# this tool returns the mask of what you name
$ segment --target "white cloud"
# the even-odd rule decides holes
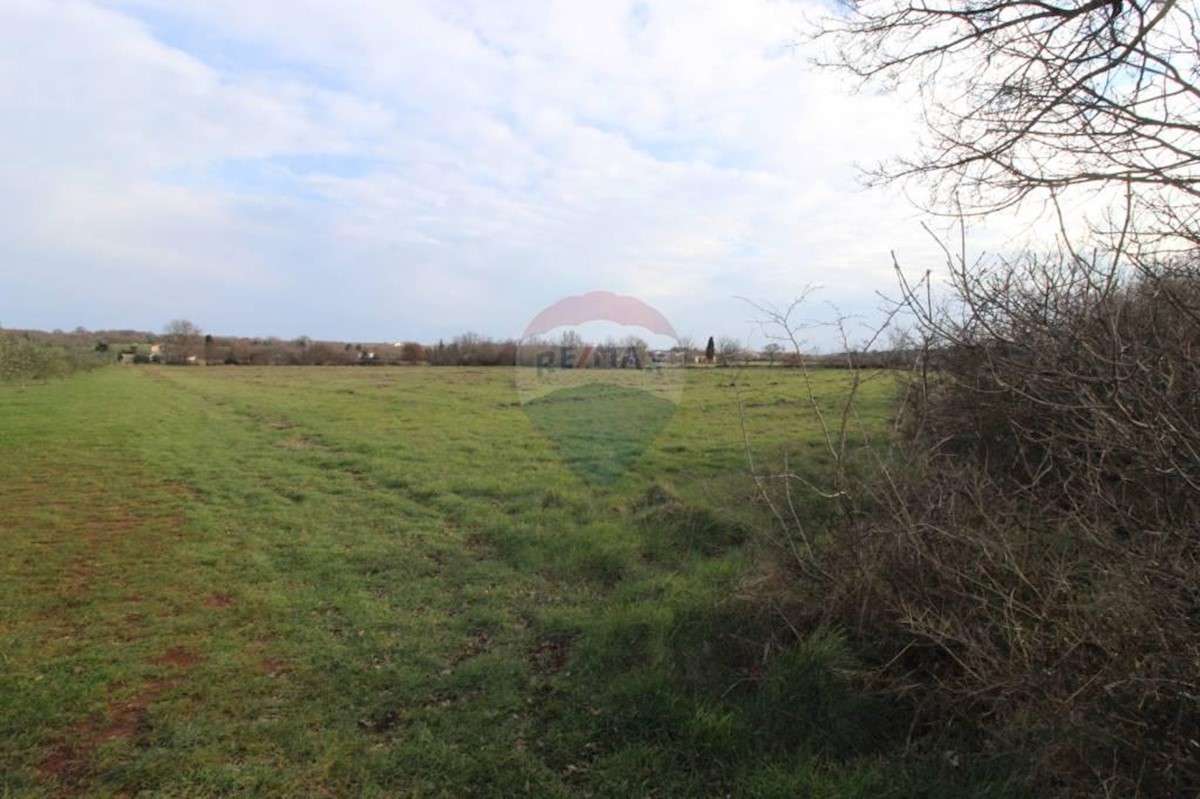
[[[184,315],[217,332],[299,334],[355,339],[436,338],[469,329],[516,336],[531,315],[560,296],[598,288],[640,295],[661,305],[684,333],[744,333],[746,311],[734,294],[779,299],[812,282],[828,285],[830,298],[859,305],[890,284],[890,249],[897,248],[923,263],[936,253],[909,206],[893,194],[859,190],[852,162],[873,162],[907,145],[914,134],[908,111],[897,97],[849,95],[832,76],[811,71],[791,45],[813,4],[748,0],[577,3],[354,0],[297,6],[264,0],[214,0],[185,6],[169,0],[9,0],[0,37],[0,100],[10,123],[0,126],[0,147],[14,156],[0,168],[0,256],[0,317],[8,324],[157,326]],[[156,286],[158,304],[97,287],[114,282]],[[98,288],[86,311],[60,299],[62,284]]]

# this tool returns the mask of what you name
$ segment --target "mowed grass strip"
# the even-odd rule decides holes
[[[591,484],[570,468],[521,406],[508,369],[171,368],[108,369],[27,389],[0,387],[0,588],[7,599],[0,617],[0,787],[10,795],[553,796],[594,795],[876,795],[892,778],[864,742],[878,709],[848,693],[835,672],[852,660],[836,636],[821,635],[763,666],[763,642],[778,638],[769,616],[743,602],[741,591],[760,545],[732,381],[738,378],[753,444],[764,458],[823,473],[823,446],[797,373],[783,370],[696,370],[673,417],[622,474]],[[882,380],[871,386],[864,409],[869,426],[884,427],[891,391]],[[846,390],[846,376],[818,374],[818,389],[831,404]]]
[[[16,600],[6,607],[4,631],[8,664],[4,725],[6,788],[50,794],[146,790],[199,794],[228,792],[351,793],[399,781],[409,793],[445,792],[449,773],[460,785],[481,769],[480,745],[511,759],[516,725],[482,723],[520,705],[511,690],[512,669],[487,669],[473,677],[466,663],[512,643],[501,628],[510,614],[487,611],[494,578],[457,539],[445,515],[372,483],[343,455],[319,446],[295,449],[293,425],[212,402],[155,374],[113,370],[4,396],[9,408],[27,405],[26,424],[6,427],[6,483],[36,494],[6,505],[4,584]],[[388,739],[404,733],[404,742],[381,770],[370,753],[392,751]],[[543,769],[532,763],[517,769],[536,783]],[[465,726],[446,718],[463,712],[480,716]]]
[[[203,657],[203,623],[190,606],[203,601],[205,585],[184,569],[167,579],[163,571],[183,537],[188,488],[158,477],[133,457],[127,440],[135,428],[125,418],[90,419],[82,394],[93,378],[71,381],[4,393],[5,423],[0,430],[0,574],[6,599],[0,617],[5,668],[0,683],[3,699],[3,770],[8,787],[41,787],[59,793],[86,787],[120,740],[139,729],[149,696],[162,694]],[[123,406],[100,401],[91,407],[119,412]]]

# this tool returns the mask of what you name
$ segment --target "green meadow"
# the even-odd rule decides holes
[[[820,480],[829,463],[798,371],[766,368],[689,370],[679,406],[638,405],[618,390],[593,409],[647,426],[605,442],[604,425],[546,397],[522,406],[510,368],[108,368],[44,384],[0,387],[0,791],[5,796],[851,796],[912,795],[946,778],[909,766],[887,743],[903,719],[847,682],[854,655],[836,631],[783,630],[758,590],[779,558],[749,478],[738,396],[755,456]],[[892,393],[885,378],[864,389],[861,419],[868,428],[886,432]],[[832,407],[848,386],[845,372],[816,374],[817,394]]]

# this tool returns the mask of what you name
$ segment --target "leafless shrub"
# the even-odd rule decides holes
[[[1200,267],[1194,259],[1155,265],[1065,254],[967,265],[961,256],[953,265],[951,301],[938,306],[926,282],[902,282],[901,308],[917,321],[922,354],[906,374],[895,448],[879,456],[875,479],[868,484],[846,481],[844,452],[857,434],[852,393],[839,415],[817,408],[835,465],[834,489],[851,494],[833,535],[819,536],[780,513],[804,548],[791,551],[798,600],[791,621],[842,626],[870,655],[875,669],[864,677],[870,687],[912,703],[912,738],[953,729],[981,758],[1021,752],[1031,763],[1031,787],[1041,792],[1134,796],[1193,795],[1200,786],[1200,504]],[[759,474],[765,496],[779,497],[778,482]],[[788,478],[793,491],[815,490]]]

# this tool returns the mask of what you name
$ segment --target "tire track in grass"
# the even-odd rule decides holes
[[[420,607],[442,607],[441,618],[423,631],[421,644],[404,653],[388,643],[360,665],[377,672],[423,661],[429,664],[427,674],[398,698],[386,684],[354,701],[359,708],[357,727],[373,757],[397,744],[407,731],[444,726],[449,715],[461,719],[460,730],[448,735],[446,746],[477,733],[464,731],[501,712],[492,705],[503,705],[507,726],[525,729],[530,723],[523,698],[510,706],[498,697],[525,678],[513,676],[527,669],[543,678],[562,669],[568,657],[566,640],[554,650],[529,657],[528,598],[540,595],[533,587],[522,593],[518,584],[539,578],[516,574],[500,554],[464,530],[452,506],[420,480],[402,480],[384,470],[378,457],[363,451],[319,402],[294,404],[273,393],[247,390],[241,373],[179,370],[154,373],[154,379],[170,387],[182,405],[202,405],[250,432],[274,453],[266,459],[303,480],[309,471],[320,476],[313,496],[297,501],[312,504],[316,513],[328,502],[361,519],[375,517],[393,529],[379,529],[378,542],[393,539],[399,519],[421,531],[405,538],[411,543],[397,573],[413,572],[426,589],[411,589],[389,577],[389,561],[360,566],[360,585],[380,607],[409,605],[411,591],[433,590]],[[465,497],[478,505],[468,523],[481,524],[480,513],[493,513],[501,504],[500,497]],[[393,409],[379,398],[359,392],[355,402],[371,402],[382,414]],[[262,670],[272,677],[287,667],[268,656]],[[361,554],[338,550],[337,559],[361,560]],[[309,370],[319,387],[328,372]],[[338,668],[351,673],[356,666],[352,658]],[[275,482],[269,487],[279,494],[286,486]],[[369,534],[361,542],[370,548],[374,542]],[[297,493],[309,489],[296,484]],[[500,598],[516,592],[520,597]]]
[[[465,762],[457,749],[477,751],[481,762],[498,763],[515,755],[534,782],[559,780],[562,763],[545,763],[540,745],[525,746],[543,733],[535,708],[559,679],[567,679],[575,635],[544,634],[538,627],[541,608],[589,600],[589,587],[573,597],[562,573],[521,573],[521,563],[505,556],[503,536],[524,522],[506,522],[512,498],[491,482],[440,481],[437,474],[418,472],[410,479],[388,470],[375,445],[386,440],[404,446],[401,429],[366,434],[337,418],[338,405],[324,404],[298,380],[287,395],[256,391],[226,373],[203,370],[147,370],[166,416],[185,418],[212,432],[180,448],[170,459],[183,474],[199,474],[203,502],[213,507],[212,530],[252,530],[243,541],[265,561],[263,584],[286,578],[278,607],[288,613],[304,612],[311,620],[308,632],[273,643],[262,655],[261,673],[310,688],[307,698],[291,693],[290,714],[304,714],[344,751],[373,766],[346,762],[338,768],[391,771],[398,763],[424,761],[432,748]],[[391,410],[390,405],[360,396],[352,401],[355,419],[369,425],[371,413]],[[335,700],[335,713],[308,710],[316,695]],[[320,387],[328,372],[311,370],[303,375]],[[490,524],[502,528],[498,538],[480,534]],[[237,480],[221,483],[215,463]],[[297,652],[296,640],[308,641],[307,652]]]
[[[153,573],[160,568],[160,554],[183,535],[183,517],[179,504],[191,495],[185,486],[157,481],[131,463],[85,450],[52,454],[27,451],[10,452],[9,466],[20,464],[24,480],[0,480],[0,526],[9,531],[4,579],[22,588],[21,609],[35,611],[5,624],[5,634],[36,642],[25,665],[40,675],[62,661],[85,661],[96,649],[117,645],[109,657],[121,657],[120,650],[141,646],[158,636],[146,628],[143,605],[153,600]],[[56,734],[37,760],[37,774],[53,785],[56,795],[81,795],[90,791],[95,775],[93,761],[97,748],[120,741],[134,741],[147,730],[149,708],[177,686],[205,655],[184,646],[172,646],[150,660],[153,668],[163,674],[143,679],[132,692],[121,677],[105,686],[105,706]],[[112,487],[114,482],[141,487],[136,502]],[[132,671],[132,663],[119,664]]]
[[[154,400],[141,395],[129,374],[94,374],[21,391],[0,390],[0,591],[5,597],[0,612],[0,793],[64,796],[91,793],[111,777],[106,765],[130,763],[163,701],[177,708],[181,693],[198,690],[186,682],[193,667],[205,661],[205,641],[196,634],[211,622],[199,617],[204,593],[188,569],[164,568],[182,565],[186,510],[195,497],[189,485],[161,478],[140,456],[138,436]]]
[[[0,395],[0,418],[6,423],[0,462],[0,589],[8,597],[0,611],[0,645],[5,667],[0,679],[0,792],[29,790],[64,797],[92,794],[107,775],[98,757],[103,749],[109,758],[123,747],[139,748],[153,729],[156,705],[177,702],[194,668],[208,659],[194,632],[209,623],[196,613],[211,615],[229,604],[227,596],[212,605],[186,570],[174,574],[163,565],[178,562],[178,548],[185,539],[185,511],[197,499],[191,486],[156,475],[136,455],[135,433],[140,409],[96,402],[93,395],[112,389],[129,389],[108,377],[88,376],[42,387],[26,396]],[[100,425],[80,410],[109,414]]]
[[[354,488],[404,498],[413,517],[431,521],[435,518],[439,527],[458,536],[457,525],[444,513],[429,503],[430,493],[416,487],[408,481],[377,473],[371,459],[331,439],[308,420],[299,418],[271,405],[266,396],[254,396],[250,401],[233,392],[223,393],[215,389],[218,383],[199,384],[192,380],[178,378],[159,369],[146,369],[146,376],[169,389],[199,400],[207,407],[257,431],[266,431],[274,436],[273,445],[287,454],[282,457],[295,457],[305,464],[319,469],[322,479],[333,485],[321,485],[316,487],[334,495],[341,493],[334,477]],[[235,387],[242,388],[245,384],[233,383]],[[187,376],[190,369],[180,373]]]

